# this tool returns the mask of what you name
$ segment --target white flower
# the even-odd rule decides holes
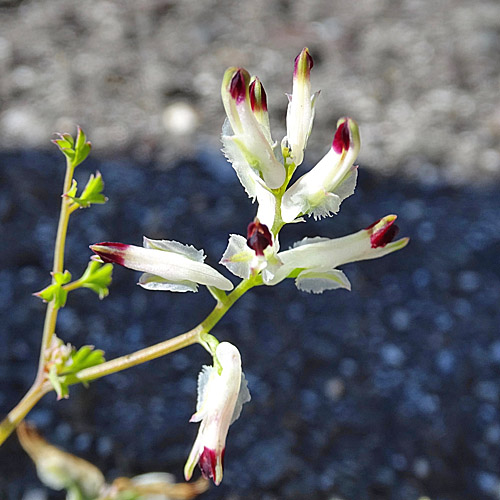
[[[219,486],[223,476],[223,463],[226,439],[229,427],[240,415],[243,404],[250,401],[250,396],[244,376],[241,369],[241,358],[238,349],[233,345],[227,342],[222,342],[217,346],[215,354],[221,368],[220,374],[216,366],[204,366],[198,377],[198,398],[196,412],[191,418],[190,422],[201,422],[198,434],[185,466],[184,474],[187,481],[191,478],[195,466],[198,462],[202,473],[205,478],[212,478],[215,484]]]
[[[225,73],[222,84],[221,93],[223,102],[228,118],[223,128],[222,140],[224,153],[233,166],[240,180],[250,197],[254,198],[256,196],[253,176],[262,177],[265,186],[270,189],[278,188],[285,182],[285,169],[283,165],[276,157],[273,150],[274,145],[271,138],[267,113],[267,106],[262,87],[259,83],[254,83],[252,87],[252,100],[250,93],[250,74],[242,68],[229,68]]]
[[[191,246],[184,245],[176,241],[160,240],[152,240],[144,237],[144,248],[120,243],[106,242],[95,244],[90,247],[104,262],[116,263],[131,269],[144,272],[140,279],[138,284],[147,289],[154,290],[164,290],[180,292],[197,291],[197,284],[215,287],[227,291],[233,288],[232,283],[213,268],[204,263],[205,256],[202,250],[198,250]]]
[[[312,128],[315,111],[314,112],[315,101],[319,92],[311,95],[310,72],[313,66],[313,60],[309,53],[308,49],[304,48],[296,58],[294,67],[292,95],[288,95],[289,101],[286,119],[287,131],[287,135],[282,143],[289,148],[289,153],[293,162],[298,166],[303,162],[305,148]]]
[[[284,222],[293,222],[297,216],[304,214],[312,215],[316,218],[326,217],[338,212],[341,202],[346,198],[354,193],[357,177],[357,166],[352,166],[358,155],[360,148],[360,141],[359,132],[356,122],[350,118],[341,118],[337,124],[337,129],[329,152],[320,160],[318,164],[296,181],[285,193],[282,200],[281,213]]]
[[[230,270],[233,274],[246,280],[251,276],[262,272],[263,279],[267,281],[271,279],[276,271],[282,264],[278,256],[279,246],[278,238],[273,237],[267,226],[257,219],[248,225],[246,240],[243,236],[234,234],[230,235],[229,242],[220,262]]]
[[[267,285],[275,285],[287,278],[295,278],[296,286],[303,291],[317,293],[332,289],[343,288],[350,290],[349,280],[337,267],[347,263],[378,258],[398,250],[407,245],[409,238],[403,238],[392,242],[398,231],[395,223],[396,215],[388,215],[367,228],[350,235],[334,239],[318,237],[314,238],[306,238],[296,243],[292,249],[276,253],[267,248],[255,267],[256,252],[250,248],[243,236],[231,235],[228,246],[221,262],[234,274],[243,278],[248,278],[252,272],[262,271],[263,282]]]

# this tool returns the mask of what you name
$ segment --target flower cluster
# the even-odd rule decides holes
[[[296,57],[293,78],[293,90],[290,96],[286,118],[287,134],[281,142],[281,147],[271,139],[265,90],[259,80],[240,68],[231,68],[226,71],[222,86],[222,98],[227,115],[222,137],[223,151],[235,170],[248,195],[259,203],[256,220],[248,226],[246,238],[240,235],[231,235],[221,263],[235,275],[244,279],[260,274],[265,285],[274,285],[289,277],[295,278],[298,289],[316,293],[341,287],[351,289],[346,275],[336,267],[346,263],[380,257],[404,247],[408,242],[407,238],[392,242],[398,231],[394,215],[386,216],[365,229],[351,235],[335,239],[319,238],[307,238],[294,244],[292,249],[279,252],[278,233],[285,223],[304,221],[304,216],[312,216],[316,219],[337,214],[343,200],[354,193],[357,177],[357,168],[354,164],[360,149],[360,137],[357,123],[349,117],[339,118],[330,149],[316,165],[288,187],[295,170],[303,161],[305,148],[312,128],[318,92],[311,94],[310,75],[314,61],[306,48]]]
[[[404,247],[408,242],[408,237],[393,241],[398,232],[395,215],[387,215],[366,228],[344,237],[333,239],[320,237],[306,238],[297,242],[289,249],[280,251],[279,233],[284,224],[304,221],[307,216],[317,219],[338,214],[342,201],[354,193],[357,177],[356,159],[360,150],[360,137],[357,123],[349,117],[339,118],[329,151],[312,169],[302,175],[289,186],[296,170],[303,162],[305,149],[312,128],[318,94],[311,91],[310,76],[313,60],[306,47],[295,59],[292,91],[289,100],[286,118],[286,136],[279,143],[272,140],[266,94],[261,82],[242,68],[232,67],[224,73],[221,92],[223,104],[227,115],[222,131],[223,152],[233,167],[248,196],[258,203],[257,217],[248,225],[246,236],[231,234],[221,262],[232,274],[255,285],[275,285],[287,278],[293,278],[299,290],[315,293],[338,288],[350,289],[349,280],[338,267],[347,263],[381,257]],[[235,346],[223,341],[210,351],[214,358],[214,366],[203,368],[199,378],[199,392],[197,410],[190,421],[201,423],[198,435],[185,467],[185,479],[191,478],[195,465],[199,463],[203,476],[219,484],[222,480],[225,443],[229,426],[240,414],[242,406],[250,397],[241,369],[240,353]],[[144,238],[144,248],[120,243],[105,242],[90,246],[100,260],[119,264],[144,273],[138,284],[150,290],[197,291],[199,283],[208,287],[221,306],[229,308],[226,292],[234,287],[230,281],[204,262],[204,252],[177,242]]]

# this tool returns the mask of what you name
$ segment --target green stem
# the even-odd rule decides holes
[[[61,201],[61,207],[56,238],[55,247],[53,266],[53,273],[63,272],[64,262],[64,254],[68,223],[71,210],[70,211],[71,200],[64,195],[70,190],[73,178],[74,168],[70,160],[67,158],[66,166],[66,170],[63,188],[63,195]]]
[[[132,353],[83,370],[75,374],[78,381],[83,382],[97,379],[102,377],[160,357],[198,342],[203,344],[202,335],[209,333],[218,322],[239,298],[250,289],[255,286],[261,284],[261,277],[257,276],[242,281],[223,301],[219,301],[207,318],[196,327],[189,331],[175,337]]]
[[[51,384],[45,383],[40,384],[35,383],[25,395],[22,399],[9,413],[0,423],[0,446],[15,429],[28,413],[43,396],[52,390]]]
[[[53,274],[63,272],[64,262],[64,254],[68,224],[70,213],[70,201],[65,195],[71,187],[74,171],[74,167],[69,159],[66,160],[66,170],[61,201],[61,207],[55,244],[53,266]],[[54,301],[51,301],[47,306],[41,345],[37,378],[38,382],[41,383],[44,375],[44,370],[45,352],[50,344],[55,328],[58,313],[58,309],[54,307]]]

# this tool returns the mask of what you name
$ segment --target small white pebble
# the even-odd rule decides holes
[[[162,121],[166,131],[170,134],[179,135],[177,136],[192,134],[197,127],[199,120],[196,111],[188,104],[184,102],[177,102],[167,107],[163,112]]]

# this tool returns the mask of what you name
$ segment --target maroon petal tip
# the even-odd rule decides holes
[[[238,103],[245,99],[246,95],[246,81],[242,68],[237,69],[230,83],[230,93],[233,99],[235,99]]]
[[[251,109],[255,112],[260,111],[267,112],[267,96],[263,86],[256,78],[251,83],[249,88]],[[258,88],[256,92],[256,85]]]
[[[394,223],[396,219],[393,219],[387,223],[387,224],[373,232],[370,237],[371,248],[381,248],[385,247],[389,243],[393,241],[393,240],[399,232],[399,227]],[[368,229],[369,229],[375,225],[371,225]]]
[[[350,133],[348,125],[348,121],[347,119],[339,125],[335,133],[334,138],[332,143],[332,147],[337,154],[341,154],[345,151],[349,149],[350,143]]]
[[[268,246],[272,246],[272,236],[268,228],[265,224],[261,224],[258,220],[254,220],[256,221],[250,223],[247,228],[247,245],[256,252],[256,256],[264,256],[264,251]]]
[[[90,246],[90,248],[95,254],[99,256],[104,263],[115,263],[120,265],[124,265],[124,257],[123,252],[130,246],[127,244],[115,242],[101,242]]]
[[[308,48],[304,48],[296,57],[294,61],[294,76],[296,76],[299,71],[299,66],[302,60],[302,57],[304,53],[305,55],[305,60],[306,68],[304,68],[307,74],[309,74],[310,70],[314,67],[314,63],[313,59],[309,52]]]
[[[203,451],[200,456],[199,460],[199,464],[200,468],[202,474],[205,479],[213,479],[215,482],[216,474],[216,467],[217,459],[216,455],[215,450],[204,447]]]

